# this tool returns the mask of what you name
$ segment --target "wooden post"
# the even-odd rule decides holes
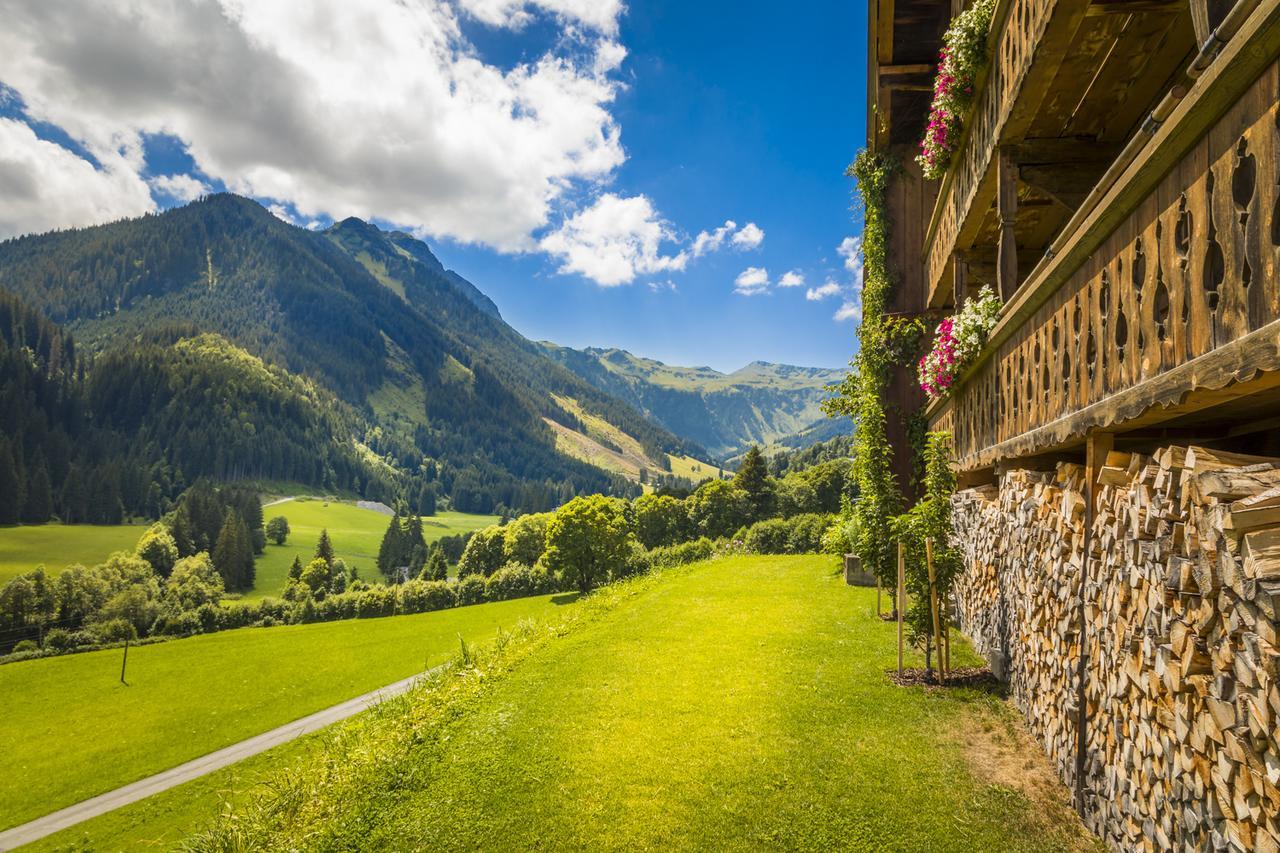
[[[905,568],[903,546],[899,540],[897,552],[897,603],[896,607],[898,636],[898,671],[899,677],[903,676],[904,664],[904,625],[905,603]]]
[[[1114,437],[1112,433],[1093,431],[1087,435],[1086,454],[1086,494],[1083,543],[1083,558],[1079,588],[1078,613],[1079,633],[1078,637],[1079,649],[1076,678],[1077,721],[1075,767],[1075,803],[1077,812],[1084,818],[1086,809],[1084,776],[1087,742],[1086,731],[1088,720],[1086,694],[1087,662],[1087,587],[1092,547],[1092,528],[1097,505],[1099,475],[1108,454],[1114,448]]]
[[[1005,302],[1010,300],[1018,286],[1018,270],[1015,228],[1018,207],[1017,188],[1017,167],[1009,150],[1003,147],[998,153],[997,180],[997,206],[999,221],[999,234],[997,272],[998,291]]]
[[[127,636],[124,648],[120,678],[120,682],[127,686],[127,682],[125,679],[129,646],[130,641]]]
[[[944,676],[942,665],[942,641],[941,637],[937,589],[935,581],[935,576],[933,556],[932,538],[925,538],[926,555],[930,592],[932,621],[934,642],[938,666],[940,681]]]

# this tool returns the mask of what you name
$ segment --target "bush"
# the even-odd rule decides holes
[[[17,643],[12,650],[12,654],[20,654],[30,652],[39,652],[39,645],[33,640],[27,639]]]
[[[744,549],[749,553],[764,554],[791,554],[818,553],[822,551],[824,534],[834,521],[832,516],[817,514],[801,514],[788,519],[769,519],[740,530],[734,538],[741,541]]]
[[[486,578],[476,575],[469,575],[456,583],[456,593],[458,605],[462,606],[476,604],[484,602],[486,591]]]
[[[91,629],[99,642],[106,643],[137,639],[138,634],[133,623],[124,618],[115,618],[92,625]]]
[[[693,541],[671,546],[653,549],[648,552],[649,561],[652,567],[657,568],[672,567],[709,559],[715,554],[715,545],[712,540],[703,537]]]
[[[505,534],[503,528],[498,526],[491,526],[475,532],[467,543],[458,564],[458,574],[461,579],[471,575],[489,576],[499,569],[504,563]]]
[[[410,580],[397,588],[397,612],[406,614],[427,612],[450,608],[457,604],[457,595],[452,585],[443,581]]]
[[[489,601],[497,601],[547,593],[553,591],[553,584],[550,576],[544,568],[532,568],[527,565],[512,562],[493,574],[486,582],[485,598]]]
[[[356,597],[356,614],[358,618],[370,618],[395,615],[396,605],[396,588],[384,586],[374,586],[369,589],[359,593],[353,593]]]

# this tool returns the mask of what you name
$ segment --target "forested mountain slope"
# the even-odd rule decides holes
[[[839,381],[846,371],[755,362],[728,375],[707,367],[677,367],[633,355],[625,350],[592,348],[579,350],[543,343],[546,353],[595,386],[635,406],[662,426],[701,445],[718,458],[733,458],[750,444],[802,447],[851,430],[847,419],[829,420],[821,410],[821,401],[830,395],[826,387]]]
[[[582,426],[555,398],[567,398],[635,438],[656,457],[698,450],[606,392],[568,371],[502,321],[495,305],[467,281],[445,269],[425,245],[406,234],[385,232],[352,218],[319,233],[285,224],[254,201],[222,193],[158,214],[96,227],[19,238],[0,243],[0,283],[54,321],[75,332],[83,347],[103,355],[103,367],[116,365],[107,353],[178,321],[188,336],[214,332],[245,352],[342,401],[351,412],[342,423],[379,456],[417,482],[405,490],[415,495],[424,483],[462,510],[546,509],[577,493],[628,490],[620,478],[559,452],[549,420],[574,428]],[[257,466],[216,463],[229,473]],[[115,417],[127,417],[129,404],[115,407]]]

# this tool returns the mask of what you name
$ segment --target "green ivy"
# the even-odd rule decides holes
[[[901,166],[892,156],[862,150],[846,173],[856,179],[864,217],[863,245],[864,279],[862,298],[862,321],[858,330],[859,350],[851,362],[851,372],[837,388],[837,395],[824,405],[828,414],[850,416],[857,426],[852,465],[859,492],[848,527],[851,534],[853,552],[860,557],[863,567],[891,586],[896,580],[896,550],[892,519],[901,512],[903,499],[892,471],[892,451],[886,435],[885,394],[892,365],[902,342],[904,326],[883,316],[894,286],[888,264],[888,242],[891,223],[887,215],[886,194],[888,183]]]
[[[926,437],[923,456],[924,464],[923,495],[914,508],[893,521],[893,528],[904,547],[906,584],[910,602],[905,617],[909,641],[929,655],[937,644],[933,634],[932,615],[926,548],[926,540],[932,540],[934,552],[934,576],[941,610],[950,595],[963,564],[959,551],[952,546],[952,497],[957,483],[952,465],[952,438],[950,432],[930,432]]]

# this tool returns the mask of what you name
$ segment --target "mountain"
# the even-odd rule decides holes
[[[0,285],[73,335],[95,364],[112,365],[126,377],[160,355],[125,351],[182,344],[182,357],[228,362],[247,355],[296,393],[325,395],[338,417],[310,436],[324,445],[330,437],[397,473],[398,493],[411,496],[429,488],[461,510],[544,509],[583,492],[624,493],[634,488],[624,478],[566,452],[564,431],[585,435],[584,414],[633,438],[649,460],[669,465],[667,454],[697,455],[702,449],[649,420],[632,406],[565,368],[505,323],[491,299],[441,264],[425,244],[402,232],[387,232],[352,218],[317,233],[285,223],[251,200],[220,193],[165,212],[101,226],[17,238],[0,243]],[[270,432],[281,407],[245,411],[215,406],[211,417],[241,421],[249,434]],[[159,386],[139,380],[137,411],[167,411],[162,398],[148,404],[145,389]],[[257,470],[228,458],[220,467],[226,477]],[[212,404],[221,392],[215,384],[204,391]],[[121,379],[118,394],[132,393],[133,382]],[[305,474],[307,483],[325,474]]]
[[[848,419],[828,419],[821,409],[821,401],[831,395],[827,388],[844,377],[844,370],[799,367],[757,361],[727,375],[708,367],[676,367],[618,349],[589,348],[580,351],[543,342],[544,352],[596,387],[634,406],[661,426],[704,447],[718,459],[732,459],[752,444],[797,448],[852,431]]]

